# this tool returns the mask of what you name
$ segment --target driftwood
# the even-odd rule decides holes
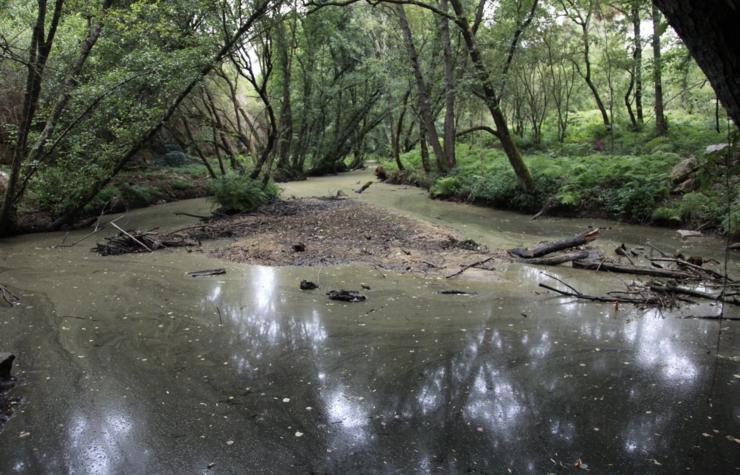
[[[193,277],[197,277],[217,275],[221,275],[226,273],[226,270],[222,268],[218,268],[216,269],[212,269],[197,271],[190,272],[187,274]]]
[[[517,257],[528,259],[539,257],[559,251],[579,246],[584,245],[598,238],[599,234],[599,228],[595,228],[583,232],[571,238],[555,241],[544,242],[531,249],[527,248],[517,248],[509,250],[509,253]]]
[[[471,292],[459,290],[443,290],[438,292],[438,294],[445,295],[469,295],[474,296],[479,294],[476,292]]]
[[[573,261],[573,267],[575,268],[592,270],[619,273],[623,273],[637,275],[642,275],[682,280],[689,279],[693,276],[686,272],[673,270],[649,267],[621,264],[616,263],[605,260],[598,260],[590,258]]]
[[[536,265],[549,265],[553,266],[562,264],[564,263],[588,258],[590,254],[588,250],[581,250],[557,255],[526,259],[523,262]]]
[[[362,193],[374,183],[370,181],[368,181],[360,188],[357,190],[355,190],[355,193],[360,194]]]
[[[357,291],[351,290],[333,290],[326,293],[330,300],[342,301],[347,302],[361,302],[366,300],[366,297]]]

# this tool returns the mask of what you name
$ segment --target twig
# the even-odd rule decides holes
[[[3,299],[8,305],[12,306],[20,302],[20,299],[15,295],[4,285],[0,283],[0,295]]]
[[[184,212],[175,212],[174,215],[179,216],[184,216],[196,218],[204,220],[209,220],[214,216],[208,216],[200,215]]]
[[[222,314],[220,309],[217,305],[216,308],[219,318],[219,322],[222,326],[223,323],[222,318]]]
[[[54,248],[64,248],[73,247],[82,242],[91,236],[95,234],[100,230],[99,223],[97,223],[95,229],[91,232],[70,244],[64,244],[64,239],[61,244],[51,247]],[[126,215],[122,215],[107,223],[112,224],[121,219]],[[66,241],[66,235],[65,238]]]
[[[659,248],[655,246],[648,242],[646,242],[646,245],[652,249],[656,251],[663,257],[667,257],[670,256]]]
[[[478,261],[465,266],[460,270],[459,271],[449,275],[444,278],[448,279],[454,277],[463,273],[467,270],[473,267],[484,264],[492,260],[495,256],[491,256],[483,260]]]

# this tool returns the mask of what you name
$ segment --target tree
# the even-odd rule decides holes
[[[736,32],[740,19],[740,12],[735,3],[722,0],[707,0],[700,2],[689,0],[654,0],[654,4],[665,14],[668,21],[685,43],[694,58],[705,73],[717,93],[717,95],[736,125],[740,125],[740,80],[740,58],[737,53],[740,49],[740,38]]]
[[[656,135],[666,135],[668,127],[664,113],[662,74],[661,45],[661,37],[664,30],[664,26],[661,22],[660,12],[654,4],[652,7],[652,15],[653,33],[652,37],[653,57],[653,73],[655,97],[654,100],[654,106],[656,125]]]
[[[587,84],[593,96],[595,102],[601,114],[603,123],[608,130],[610,127],[610,119],[603,101],[593,80],[593,76],[591,60],[591,25],[594,13],[598,5],[598,0],[560,0],[560,3],[566,16],[580,28],[582,45],[583,69],[578,61],[575,63],[579,73]]]

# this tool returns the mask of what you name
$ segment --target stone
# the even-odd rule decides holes
[[[671,174],[671,179],[674,184],[678,184],[684,182],[698,167],[697,161],[695,157],[690,157],[684,160],[683,160],[673,167]]]
[[[12,366],[15,359],[15,355],[8,353],[4,353],[0,352],[0,379],[10,379],[11,377]]]

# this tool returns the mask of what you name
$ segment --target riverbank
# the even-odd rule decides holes
[[[102,214],[119,213],[174,201],[205,197],[209,195],[208,183],[209,179],[205,167],[199,164],[152,167],[125,171],[116,176],[109,186],[105,187],[90,203],[79,216],[74,227],[83,227],[95,220]],[[58,200],[56,195],[48,195],[34,188],[20,205],[18,229],[20,234],[46,231],[56,215],[57,217],[68,203]]]
[[[492,148],[484,149],[460,145],[457,149],[458,166],[444,176],[424,173],[419,152],[415,150],[400,157],[405,169],[400,171],[395,162],[381,161],[388,183],[412,185],[427,189],[431,198],[471,203],[535,215],[615,219],[623,222],[714,231],[740,237],[740,181],[731,171],[737,158],[726,164],[721,153],[706,154],[698,158],[681,156],[672,152],[656,152],[644,155],[611,155],[596,153],[581,156],[544,154],[535,152],[526,155],[525,160],[533,175],[536,187],[532,192],[526,192],[520,187],[508,162],[501,151]],[[734,199],[732,215],[726,216],[728,192]],[[723,178],[729,172],[729,188]]]

